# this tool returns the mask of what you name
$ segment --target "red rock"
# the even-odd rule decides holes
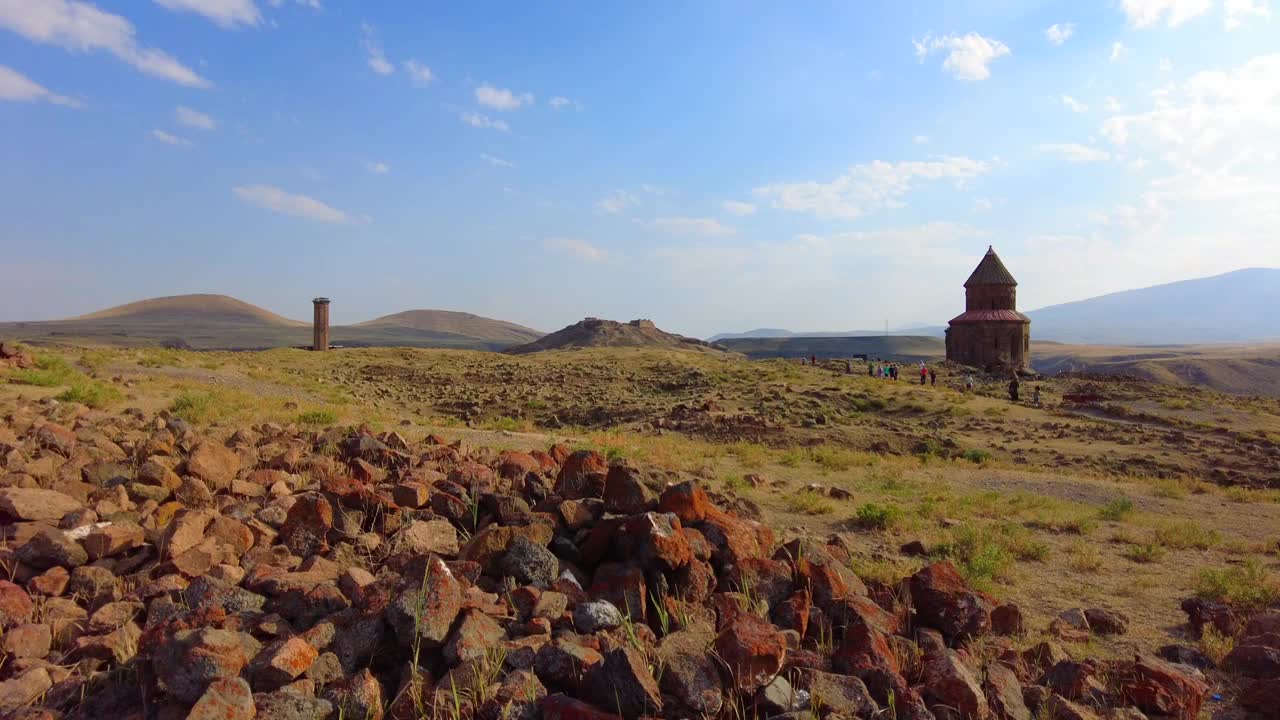
[[[48,670],[42,667],[28,671],[18,677],[0,683],[0,713],[10,713],[30,704],[52,687],[53,683]]]
[[[879,708],[863,681],[857,677],[835,674],[804,668],[797,673],[795,683],[798,688],[805,690],[814,698],[820,699],[823,712],[832,717],[851,718],[869,718],[878,716]]]
[[[712,506],[708,506],[701,530],[713,548],[713,561],[722,565],[730,565],[746,558],[763,556],[755,525],[739,519]]]
[[[937,629],[949,640],[983,635],[991,626],[990,603],[979,595],[971,591],[963,579],[949,562],[939,562],[924,568],[910,578],[911,597],[918,621],[925,626]]]
[[[750,694],[765,686],[781,669],[786,653],[786,639],[776,627],[752,614],[744,612],[738,614],[717,637],[714,644],[717,653],[726,666],[735,685],[741,693]]]
[[[860,675],[867,670],[882,670],[897,674],[903,671],[888,635],[873,627],[861,623],[857,623],[845,629],[842,640],[832,657],[832,666],[836,671],[849,674]]]
[[[1223,660],[1222,667],[1230,672],[1236,673],[1253,679],[1269,679],[1280,678],[1280,648],[1275,648],[1260,644],[1241,644],[1233,648]]]
[[[328,547],[327,534],[333,528],[334,520],[333,506],[323,495],[304,495],[298,499],[289,510],[285,522],[280,528],[279,542],[287,546],[292,553],[304,558],[327,551]]]
[[[657,657],[661,667],[660,686],[663,692],[676,699],[680,706],[697,717],[715,717],[723,706],[723,684],[716,661],[706,652],[714,637],[710,633],[683,630],[664,637],[657,651]]]
[[[469,610],[463,615],[443,649],[444,657],[449,664],[456,665],[471,660],[483,658],[487,652],[498,645],[505,635],[504,628],[487,615],[477,610]]]
[[[552,539],[553,531],[549,525],[534,523],[526,526],[510,526],[488,525],[473,537],[458,553],[458,559],[477,562],[488,574],[498,574],[500,570],[498,563],[506,553],[513,537],[519,535],[538,545],[547,546]]]
[[[589,704],[559,693],[548,696],[543,702],[541,708],[543,720],[622,720],[621,716],[602,711]]]
[[[704,490],[690,482],[686,481],[666,488],[661,494],[659,500],[659,511],[674,513],[684,524],[692,524],[702,522],[706,517],[708,509],[712,507],[711,502]]]
[[[161,646],[152,661],[154,671],[170,695],[183,702],[195,702],[201,698],[212,682],[226,678],[235,678],[260,649],[259,643],[247,634],[226,630],[205,627],[198,630],[183,630],[176,632],[172,639]]]
[[[36,432],[35,439],[41,447],[52,450],[69,457],[77,442],[75,434],[63,426],[52,423],[45,423]]]
[[[264,648],[253,662],[253,682],[255,689],[264,692],[270,692],[292,682],[308,670],[318,657],[318,651],[301,637],[295,636],[285,640],[279,641]]]
[[[430,501],[430,488],[424,484],[413,482],[407,482],[396,485],[392,491],[392,496],[395,503],[401,507],[414,509],[423,507]]]
[[[187,720],[251,720],[256,717],[256,708],[249,684],[240,678],[225,678],[213,681],[187,716]]]
[[[1132,664],[1121,669],[1120,692],[1130,703],[1149,714],[1168,715],[1183,720],[1193,720],[1198,717],[1202,704],[1209,689],[1208,685],[1171,664],[1150,656],[1137,656]]]
[[[163,557],[172,558],[198,545],[203,541],[205,531],[215,516],[211,511],[191,511],[176,517],[165,530],[159,542]]]
[[[647,567],[658,562],[663,569],[674,570],[687,565],[692,558],[692,551],[684,534],[679,520],[675,515],[648,512],[630,517],[623,525],[623,531],[617,543],[623,557],[633,557]]]
[[[1014,671],[1002,664],[995,662],[988,664],[983,684],[984,693],[995,720],[1031,720],[1032,716],[1024,701],[1020,683]]]
[[[5,487],[0,490],[0,515],[6,516],[12,521],[51,521],[55,523],[67,514],[83,508],[84,504],[75,498],[57,491],[37,488]]]
[[[499,475],[508,480],[514,480],[522,478],[526,473],[538,473],[542,471],[542,464],[530,454],[513,450],[508,450],[500,453],[499,458],[500,463],[499,470]]]
[[[385,709],[382,685],[367,667],[352,677],[329,688],[323,696],[337,708],[343,708],[346,716],[368,720],[383,720]]]
[[[449,521],[444,519],[435,519],[427,521],[415,520],[400,530],[396,536],[394,546],[397,550],[418,555],[436,554],[451,557],[459,552],[457,531]]]
[[[592,668],[585,680],[588,695],[597,706],[613,708],[626,719],[660,714],[663,708],[663,704],[658,686],[651,673],[644,656],[628,644],[610,651],[603,661]]]
[[[583,679],[592,667],[604,661],[603,656],[595,650],[563,638],[558,638],[538,649],[534,663],[535,672],[541,681],[551,686],[573,691],[578,689]]]
[[[142,546],[145,538],[143,527],[131,522],[115,522],[104,527],[95,528],[85,538],[83,544],[91,562],[105,557],[113,557]]]
[[[927,653],[924,659],[923,669],[924,675],[923,682],[926,688],[926,695],[933,698],[940,704],[953,708],[966,718],[986,718],[989,714],[989,708],[985,695],[969,670],[960,660],[956,652],[946,648],[938,652]]]
[[[645,485],[641,471],[629,465],[621,464],[609,468],[605,480],[603,498],[607,512],[629,515],[643,512],[653,504],[653,495]]]
[[[34,605],[30,597],[22,587],[6,580],[0,580],[0,628],[8,628],[25,622],[32,616]]]
[[[563,462],[554,487],[555,493],[565,499],[579,499],[591,497],[602,497],[605,478],[608,468],[606,460],[597,451],[581,450],[573,453]]]
[[[774,608],[771,614],[771,619],[781,629],[795,630],[803,638],[807,632],[812,603],[810,593],[806,590],[802,590],[793,594],[787,599]]]
[[[42,624],[23,624],[6,630],[0,640],[0,651],[12,658],[44,658],[49,654],[52,642],[52,632],[48,625]]]
[[[642,623],[647,619],[649,608],[647,584],[642,570],[636,565],[616,563],[602,563],[597,568],[588,591],[591,598],[606,600],[626,615]]]
[[[229,488],[231,482],[239,471],[241,463],[238,455],[227,447],[211,441],[202,441],[195,446],[187,460],[186,467],[187,473],[204,481],[212,490]]]
[[[421,646],[428,648],[438,648],[444,644],[455,619],[462,608],[463,590],[460,582],[439,558],[431,557],[428,562],[423,586],[406,589],[387,607],[385,617],[395,632],[402,647],[412,647],[416,637],[420,637]]]
[[[1024,631],[1024,624],[1021,612],[1017,605],[1010,603],[1006,603],[995,608],[991,613],[992,631],[997,634],[1006,636],[1021,635]]]
[[[1273,712],[1280,707],[1280,678],[1265,680],[1255,680],[1245,687],[1238,700],[1242,707],[1260,714]]]

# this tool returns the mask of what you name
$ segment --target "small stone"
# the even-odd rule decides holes
[[[91,531],[84,541],[84,547],[90,560],[96,560],[106,557],[112,557],[142,546],[146,537],[143,528],[135,523],[129,522],[116,522],[102,527],[98,527]]]
[[[213,681],[188,714],[186,720],[253,720],[257,713],[252,693],[247,681],[238,678],[224,678]]]
[[[395,541],[395,547],[399,550],[419,555],[435,554],[450,557],[457,555],[459,548],[456,528],[446,519],[437,519],[428,521],[414,521],[399,531]]]
[[[6,487],[0,490],[0,515],[6,516],[12,521],[33,521],[56,522],[68,513],[84,508],[83,503],[68,495],[57,491],[37,488]]]
[[[623,616],[616,606],[604,599],[580,603],[574,608],[573,614],[574,626],[580,633],[589,634],[618,627],[623,621]]]
[[[6,630],[0,640],[0,651],[13,658],[44,658],[49,654],[52,643],[52,633],[50,627],[44,624],[24,624]]]
[[[522,536],[513,537],[506,553],[499,562],[499,568],[503,574],[515,578],[518,583],[544,589],[554,584],[559,568],[559,562],[555,555],[544,546],[537,544]]]
[[[85,564],[89,561],[88,555],[81,545],[69,539],[64,531],[47,527],[33,535],[17,552],[18,559],[29,566],[42,570],[56,566],[75,568]]]
[[[291,682],[308,671],[319,655],[318,651],[300,637],[295,636],[272,644],[263,649],[253,663],[253,685],[260,691],[273,691]]]

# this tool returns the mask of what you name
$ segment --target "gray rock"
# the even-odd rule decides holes
[[[332,703],[324,699],[299,694],[283,690],[270,693],[260,693],[253,696],[254,702],[257,709],[257,717],[261,720],[326,720],[334,710]]]
[[[48,528],[33,535],[16,553],[19,560],[25,564],[37,569],[42,570],[57,566],[68,568],[80,567],[88,562],[88,554],[80,544],[70,539],[60,530]]]
[[[580,633],[589,634],[618,627],[624,620],[622,614],[616,606],[606,600],[598,600],[580,603],[574,608],[573,615],[574,626]]]
[[[217,605],[222,605],[228,613],[249,612],[261,612],[266,601],[265,597],[236,586],[205,576],[201,576],[193,580],[183,594],[186,603],[193,608]]]
[[[516,536],[509,545],[506,553],[500,561],[499,566],[504,574],[513,577],[520,583],[545,589],[555,582],[560,562],[550,550],[521,536]]]

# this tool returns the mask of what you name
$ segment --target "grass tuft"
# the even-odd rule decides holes
[[[332,425],[337,421],[337,414],[331,410],[325,409],[317,409],[302,412],[297,417],[297,423],[305,425],[323,426]]]
[[[789,512],[813,515],[826,514],[833,512],[835,508],[834,502],[828,498],[811,490],[805,490],[788,497],[786,501],[786,507]]]
[[[87,381],[85,382],[77,382],[56,397],[59,401],[80,403],[95,409],[101,409],[109,406],[121,400],[123,396],[120,391],[113,387],[99,382]]]
[[[1198,573],[1195,585],[1197,594],[1205,599],[1228,603],[1238,608],[1255,610],[1264,608],[1280,600],[1280,579],[1268,571],[1255,559],[1249,559],[1240,564],[1221,568],[1205,568]]]

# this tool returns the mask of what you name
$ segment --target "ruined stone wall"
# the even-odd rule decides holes
[[[948,360],[985,369],[1006,368],[1020,369],[1029,366],[1030,323],[967,323],[954,325],[948,330],[946,343]]]
[[[966,290],[966,311],[985,310],[1016,310],[1016,287],[1008,286],[976,286]]]

